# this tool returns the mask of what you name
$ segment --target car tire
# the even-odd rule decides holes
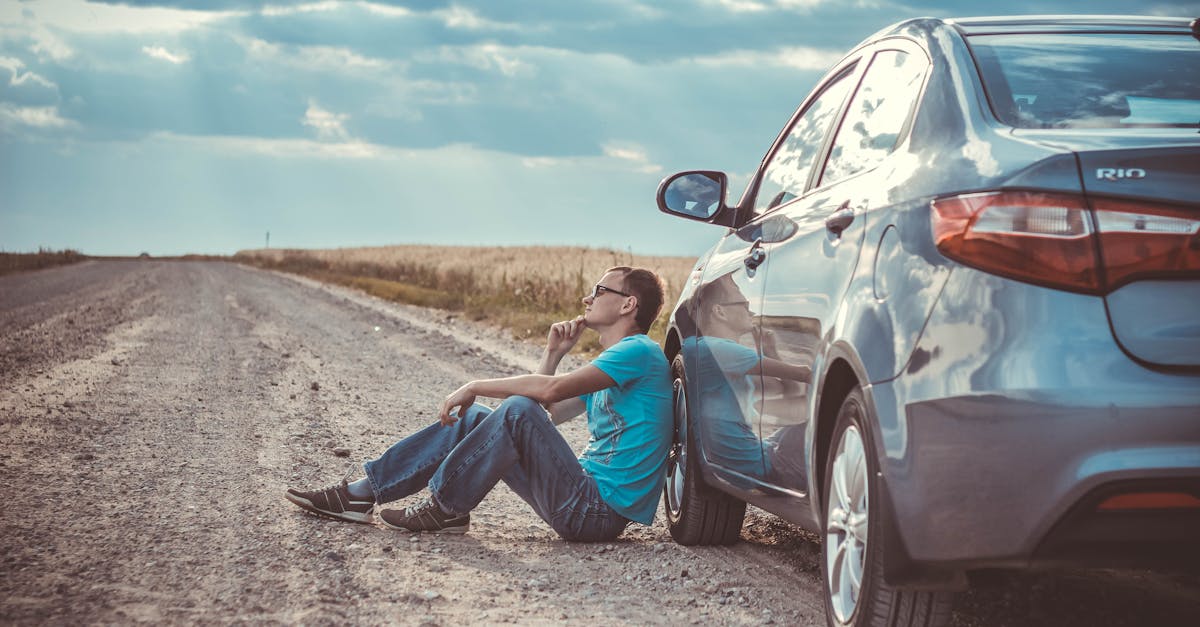
[[[823,542],[821,559],[827,622],[832,627],[885,627],[915,626],[930,627],[946,624],[950,618],[952,594],[947,592],[903,589],[888,585],[883,578],[885,511],[880,505],[879,467],[872,444],[868,409],[862,390],[855,387],[840,406],[827,459],[823,491],[825,505]]]
[[[668,458],[667,481],[664,490],[664,505],[668,528],[673,539],[681,545],[725,545],[734,543],[739,539],[746,508],[745,502],[708,486],[703,480],[693,424],[689,410],[684,361],[680,354],[672,361],[673,407],[675,423],[675,436]]]

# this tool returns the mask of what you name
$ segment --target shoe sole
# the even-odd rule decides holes
[[[364,513],[354,512],[333,512],[328,510],[324,510],[316,506],[311,501],[285,491],[285,498],[296,505],[308,512],[329,518],[351,522],[366,524],[372,524],[373,512]]]
[[[379,522],[385,527],[398,531],[409,533],[427,533],[450,534],[464,534],[468,532],[469,528],[469,523],[465,525],[448,527],[434,530],[412,530],[405,527],[394,525],[386,521],[384,518],[380,517]]]

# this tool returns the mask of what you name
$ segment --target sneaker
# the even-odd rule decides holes
[[[449,533],[467,533],[469,526],[470,514],[453,515],[444,512],[428,497],[417,504],[401,510],[383,510],[379,513],[381,521],[385,526],[399,530],[413,532]]]
[[[290,488],[285,493],[285,498],[300,507],[312,513],[342,520],[361,523],[371,523],[375,502],[373,498],[363,499],[351,495],[348,489],[346,479],[339,483],[316,491],[302,491]]]

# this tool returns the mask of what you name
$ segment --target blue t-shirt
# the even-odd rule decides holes
[[[666,460],[672,437],[672,392],[669,365],[660,347],[643,333],[623,338],[590,362],[616,382],[614,386],[581,397],[587,408],[589,443],[580,458],[581,465],[597,482],[600,494],[607,504],[624,517],[646,525],[652,524],[660,493],[664,485]]]
[[[758,374],[749,374],[759,364],[760,358],[756,350],[729,339],[714,337],[702,337],[685,339],[682,350],[689,367],[695,368],[693,381],[698,382],[699,401],[691,406],[706,455],[720,465],[739,473],[754,476],[763,476],[767,471],[761,442],[758,436],[759,409],[757,404],[759,400]]]

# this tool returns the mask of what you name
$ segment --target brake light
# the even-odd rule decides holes
[[[1097,200],[1091,210],[1081,195],[1016,191],[969,194],[935,200],[932,204],[932,228],[936,245],[945,256],[988,272],[1049,287],[1099,294],[1108,292],[1139,277],[1184,274],[1200,275],[1200,218],[1178,208],[1104,199]]]
[[[1200,509],[1200,498],[1187,493],[1179,492],[1142,492],[1116,495],[1106,499],[1097,506],[1097,510],[1104,511],[1157,509]]]

